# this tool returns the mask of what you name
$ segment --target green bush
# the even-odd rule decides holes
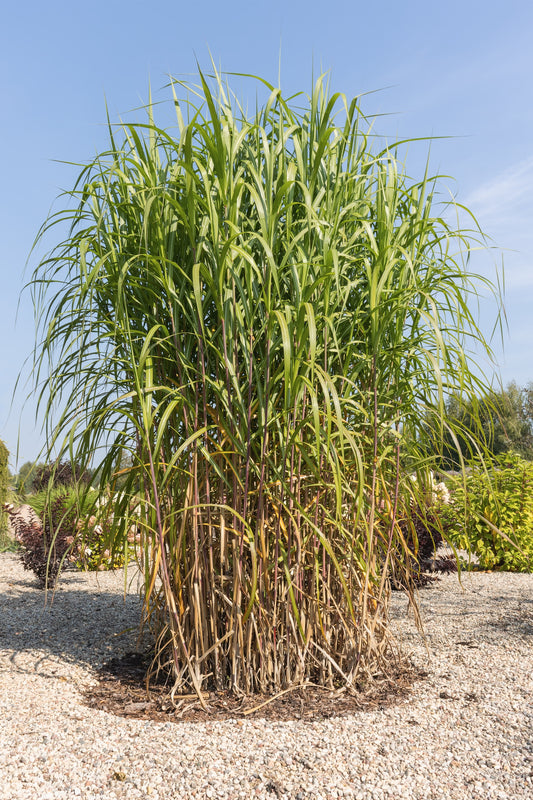
[[[108,530],[113,524],[112,520],[101,517],[99,523],[96,516],[92,515],[86,520],[80,520],[80,538],[77,544],[77,554],[76,567],[90,571],[115,569],[124,566],[125,560],[125,542],[121,540],[115,549],[109,542],[110,537]]]
[[[452,494],[452,501],[446,510],[448,535],[452,543],[459,548],[468,550],[478,556],[480,568],[524,572],[530,572],[533,568],[533,463],[526,461],[516,454],[507,453],[496,457],[490,465],[473,462],[469,474],[452,478],[449,483]]]
[[[75,563],[78,568],[88,570],[116,569],[124,564],[124,546],[118,551],[110,551],[105,529],[111,524],[105,513],[94,516],[95,502],[93,490],[81,491],[73,485],[60,485],[51,489],[44,489],[28,498],[28,502],[44,523],[46,530],[51,527],[53,533],[57,530],[62,531],[62,539],[71,550],[70,561]],[[50,519],[51,510],[54,518]]]
[[[455,557],[447,554],[437,554],[438,549],[445,539],[449,504],[451,497],[447,486],[442,482],[436,481],[433,471],[422,471],[417,475],[410,475],[406,483],[407,490],[402,502],[392,508],[385,503],[380,503],[381,512],[379,518],[385,545],[385,558],[390,549],[386,532],[391,529],[393,515],[405,547],[405,557],[396,559],[391,566],[391,584],[393,588],[405,588],[411,584],[418,587],[426,585],[437,579],[432,573],[439,573],[457,571],[457,563]]]
[[[0,439],[0,549],[4,549],[8,543],[7,526],[8,524],[7,515],[2,509],[4,503],[8,501],[9,483],[9,474],[8,463],[9,453],[4,443]]]
[[[45,466],[41,463],[36,463],[28,460],[27,462],[23,463],[15,477],[15,489],[21,501],[25,503],[27,496],[36,490],[33,484],[36,469]]]
[[[58,462],[36,465],[33,472],[32,487],[35,492],[39,492],[48,488],[50,485],[56,488],[60,486],[67,487],[71,487],[77,483],[89,485],[91,474],[76,464],[72,464],[70,461]]]

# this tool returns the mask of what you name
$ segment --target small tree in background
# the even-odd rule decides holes
[[[481,439],[490,455],[497,456],[510,452],[516,453],[527,460],[533,460],[533,383],[521,388],[513,381],[500,391],[490,391],[480,397],[471,398],[455,394],[449,397],[446,404],[447,419],[453,424],[452,430],[446,431],[443,452],[445,469],[458,469],[461,464],[461,457],[468,461],[475,453],[476,445]],[[451,431],[457,429],[457,434],[452,435]]]
[[[44,464],[36,464],[35,462],[27,461],[20,468],[16,477],[16,490],[18,495],[22,498],[33,491],[33,482],[36,469],[44,467]]]

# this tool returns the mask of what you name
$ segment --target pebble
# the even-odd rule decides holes
[[[462,588],[454,574],[419,592],[425,623],[426,645],[417,631],[403,595],[394,593],[390,622],[403,650],[428,673],[398,705],[327,720],[275,722],[258,719],[200,723],[157,723],[115,716],[83,706],[80,690],[94,681],[96,668],[111,655],[134,648],[140,608],[136,575],[124,598],[124,573],[65,573],[53,601],[43,607],[43,593],[36,589],[31,573],[24,572],[15,554],[0,555],[0,800],[147,800],[190,798],[284,800],[486,800],[519,800],[533,797],[533,574],[477,573],[462,575]]]

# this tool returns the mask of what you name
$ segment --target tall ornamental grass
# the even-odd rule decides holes
[[[172,666],[174,696],[211,689],[263,693],[312,684],[355,691],[390,674],[398,658],[388,627],[389,575],[408,572],[410,542],[404,533],[416,485],[405,471],[423,473],[432,464],[424,441],[429,413],[442,429],[444,395],[452,390],[479,394],[479,382],[469,367],[468,348],[490,352],[469,308],[484,279],[467,272],[461,256],[471,245],[467,234],[448,225],[435,203],[436,179],[409,180],[394,149],[375,147],[357,101],[332,93],[320,79],[309,97],[290,104],[275,87],[259,82],[268,99],[253,116],[247,116],[220,79],[201,76],[198,88],[172,83],[177,125],[172,132],[156,126],[150,105],[144,123],[109,126],[109,149],[83,168],[62,209],[43,224],[41,239],[69,225],[69,234],[38,266],[31,281],[40,325],[34,371],[53,446],[84,466],[96,458],[102,491],[120,477],[108,547],[118,550],[135,529],[142,536],[141,563],[145,578],[144,611],[155,630],[159,663]]]

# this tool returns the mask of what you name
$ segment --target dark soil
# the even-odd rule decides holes
[[[149,661],[148,656],[137,653],[129,653],[121,658],[112,658],[99,672],[97,685],[88,688],[84,693],[86,705],[115,715],[160,722],[192,722],[219,721],[231,719],[262,718],[281,721],[307,719],[315,720],[348,715],[395,704],[407,697],[415,680],[422,678],[425,674],[406,665],[397,669],[396,674],[385,680],[379,681],[370,689],[357,694],[351,694],[342,690],[335,692],[316,686],[292,689],[273,698],[263,695],[254,695],[239,699],[229,692],[209,692],[204,695],[208,710],[203,709],[196,695],[178,696],[173,704],[170,699],[170,687],[163,682],[152,682],[147,692],[145,677]]]

